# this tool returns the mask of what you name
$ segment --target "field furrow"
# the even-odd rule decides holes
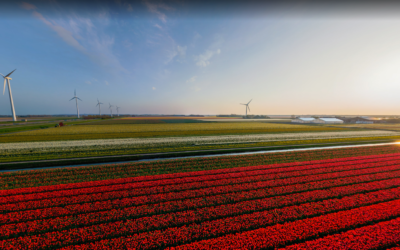
[[[215,249],[222,249],[237,240],[233,246],[243,249],[255,242],[248,242],[247,239],[252,239],[274,247],[300,239],[306,239],[314,235],[333,232],[353,226],[363,225],[369,222],[388,219],[400,215],[400,200],[396,200],[365,207],[356,207],[363,205],[385,201],[386,198],[393,199],[396,195],[387,194],[383,197],[365,197],[365,200],[351,199],[351,197],[314,203],[309,203],[297,206],[250,214],[202,223],[136,234],[134,221],[129,221],[99,225],[88,228],[81,228],[75,232],[70,230],[64,232],[57,232],[41,235],[40,239],[33,236],[27,237],[27,241],[34,246],[71,244],[105,238],[111,238],[119,236],[123,237],[86,244],[86,249],[96,249],[103,245],[117,247],[121,240],[128,248],[155,249],[178,245],[199,240],[203,240],[182,247],[182,249],[200,249],[204,246],[211,246]],[[270,237],[264,230],[271,234],[280,227],[287,225],[287,234],[280,232],[281,238]],[[354,209],[332,214],[323,214],[352,208]],[[282,225],[278,224],[290,220],[295,220],[292,224],[288,222]],[[18,238],[18,244],[23,243],[23,238]],[[303,219],[307,217],[323,215],[315,218]],[[61,244],[59,242],[61,237],[66,240]],[[243,231],[249,231],[236,235],[232,234]],[[0,246],[7,246],[4,240]],[[252,236],[264,237],[259,239]],[[13,240],[8,240],[13,244]]]
[[[396,146],[382,146],[380,147],[368,147],[339,149],[292,152],[272,154],[251,155],[241,156],[229,156],[205,158],[195,158],[179,160],[174,160],[120,164],[110,164],[97,166],[76,168],[66,168],[50,170],[41,170],[4,173],[0,173],[0,185],[5,189],[12,190],[10,189],[73,183],[131,177],[146,176],[155,176],[165,174],[181,173],[206,170],[227,169],[237,167],[241,167],[263,165],[277,163],[300,162],[314,160],[332,159],[340,161],[339,158],[348,157],[350,158],[363,157],[370,155],[378,155],[394,153],[398,153],[400,149]]]
[[[251,171],[251,168],[246,171],[236,172],[225,174],[209,174],[196,177],[184,177],[180,178],[154,181],[130,182],[127,180],[122,184],[118,184],[103,182],[105,185],[87,188],[83,187],[79,189],[71,189],[28,194],[20,195],[11,195],[0,198],[0,204],[6,204],[20,202],[74,196],[117,191],[130,190],[136,189],[136,196],[163,193],[183,191],[186,190],[228,185],[250,182],[254,182],[273,179],[280,179],[300,176],[315,175],[325,173],[347,171],[355,169],[359,169],[393,165],[398,164],[400,157],[393,158],[384,158],[379,161],[375,160],[355,161],[351,164],[341,163],[321,164],[309,165],[298,167],[291,167],[272,169],[268,168],[264,170],[262,166],[255,166],[254,169],[259,169]]]
[[[359,250],[376,249],[382,249],[397,243],[400,243],[400,217],[392,220],[378,223],[377,224],[363,227],[337,234],[298,244],[288,246],[282,249],[288,250],[315,249],[329,249],[348,250],[355,249]],[[389,249],[397,249],[395,247]]]
[[[381,167],[330,173],[326,174],[315,175],[296,177],[284,179],[270,180],[243,183],[212,187],[194,190],[187,190],[180,192],[163,193],[151,195],[135,196],[135,190],[112,191],[87,195],[70,196],[53,199],[35,200],[16,203],[4,204],[0,205],[0,211],[4,212],[9,211],[13,211],[43,208],[57,206],[63,206],[71,204],[84,203],[114,199],[118,199],[130,197],[136,197],[132,201],[136,206],[140,205],[157,203],[176,200],[180,200],[199,197],[205,197],[220,194],[235,193],[243,191],[268,188],[272,195],[276,189],[271,188],[283,186],[289,191],[297,184],[305,184],[309,186],[318,186],[318,181],[327,180],[334,182],[339,178],[354,176],[360,176],[368,174],[392,171],[399,171],[400,165],[393,165]]]
[[[287,186],[271,189],[263,189],[253,190],[237,193],[226,194],[199,198],[158,203],[147,205],[137,206],[136,214],[150,214],[185,210],[238,202],[248,200],[264,198],[302,192],[328,188],[333,187],[338,187],[347,185],[389,179],[395,179],[400,177],[400,171],[393,172],[387,172],[368,175],[355,176],[346,178],[320,181],[311,183]],[[109,200],[102,202],[77,204],[61,207],[55,207],[14,212],[5,213],[0,215],[0,224],[11,223],[15,223],[19,221],[24,221],[41,219],[62,216],[100,211],[136,206],[135,202],[137,198],[124,199]]]
[[[5,190],[0,190],[0,197],[5,196],[39,193],[51,192],[64,190],[77,189],[123,184],[127,183],[146,182],[154,182],[153,186],[155,185],[168,185],[168,180],[172,184],[177,184],[178,179],[185,179],[190,177],[195,178],[204,178],[205,176],[209,176],[221,174],[230,174],[258,170],[269,169],[276,172],[283,171],[281,172],[299,171],[309,169],[324,168],[336,166],[362,164],[367,163],[382,162],[399,159],[400,158],[400,154],[392,154],[388,155],[384,155],[359,157],[351,157],[347,158],[301,162],[276,164],[256,166],[239,167],[235,168],[191,172],[139,177],[124,178],[108,180],[88,182],[37,187],[31,188],[25,188]],[[40,178],[40,176],[30,176],[30,178]],[[164,184],[160,181],[164,181],[167,183]],[[151,183],[147,186],[152,187]]]
[[[393,180],[373,183],[321,190],[286,196],[247,201],[212,207],[207,207],[195,210],[189,210],[175,213],[161,214],[149,217],[139,218],[133,221],[137,227],[137,232],[147,230],[155,230],[170,227],[174,227],[211,220],[251,213],[259,211],[291,205],[355,194],[362,192],[367,192],[366,194],[355,196],[351,199],[357,199],[362,200],[369,196],[381,197],[386,194],[391,194],[386,197],[400,197],[400,178]],[[113,210],[102,212],[81,214],[76,216],[64,217],[59,217],[52,219],[31,221],[23,223],[13,224],[8,224],[0,226],[0,232],[1,238],[5,238],[21,236],[27,234],[31,235],[53,231],[63,230],[75,227],[82,227],[109,222],[138,218],[138,214],[135,207]],[[149,215],[149,210],[143,213]],[[379,190],[381,191],[369,192],[373,190]],[[391,187],[397,186],[396,189]]]
[[[283,246],[292,242],[310,239],[310,238],[330,234],[373,223],[394,218],[400,216],[400,200],[392,201],[338,212],[320,216],[276,225],[237,234],[233,234],[206,240],[191,243],[171,249],[223,249],[228,247],[234,249],[274,249],[272,248]],[[122,243],[127,247],[129,247],[137,245],[133,235],[129,237],[124,237],[113,240],[105,240],[97,242],[93,244],[87,244],[88,249],[98,246],[103,245],[107,246],[108,248],[115,247]]]

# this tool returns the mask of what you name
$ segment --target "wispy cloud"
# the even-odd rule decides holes
[[[178,45],[177,47],[177,51],[178,53],[181,57],[185,57],[187,48],[187,46],[184,46],[182,47]]]
[[[156,87],[152,87],[152,90],[156,90]]]
[[[59,25],[58,25],[50,20],[46,19],[42,14],[36,11],[33,11],[33,15],[37,18],[42,21],[48,26],[56,32],[59,36],[61,38],[68,44],[73,47],[82,52],[87,53],[86,49],[75,39],[71,32],[67,30],[63,27]]]
[[[36,6],[26,2],[23,2],[19,5],[21,5],[21,7],[27,10],[32,10],[36,9]]]
[[[197,56],[195,56],[196,65],[201,67],[205,67],[209,65],[210,64],[210,60],[214,55],[222,53],[220,49],[215,50],[217,51],[206,50],[204,53]]]
[[[104,82],[106,83],[104,84],[109,85],[109,82],[107,81]]]
[[[192,77],[185,82],[187,83],[192,83],[196,81],[197,76],[194,76]]]
[[[33,10],[32,12],[33,16],[40,20],[57,33],[60,38],[65,42],[87,56],[94,62],[104,67],[108,70],[114,71],[115,73],[120,72],[128,72],[120,63],[118,59],[114,54],[112,48],[114,44],[114,38],[103,32],[103,26],[107,26],[109,22],[107,12],[100,13],[99,19],[96,26],[90,18],[83,18],[73,14],[67,17],[61,18],[54,20],[45,17],[36,10],[36,6],[23,2],[20,7],[29,10]]]
[[[167,21],[167,17],[165,13],[161,12],[160,9],[166,10],[169,11],[174,10],[173,8],[166,5],[162,3],[151,3],[147,0],[145,0],[144,3],[149,11],[152,13],[157,15],[157,16],[161,21],[165,23]]]
[[[93,84],[92,83],[91,81],[85,81],[85,83],[89,84]]]
[[[159,24],[155,24],[154,27],[159,28],[157,29],[163,30],[163,29]]]

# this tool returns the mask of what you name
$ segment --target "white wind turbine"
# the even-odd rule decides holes
[[[76,89],[74,92],[74,96],[71,100],[70,98],[70,101],[74,99],[76,100],[77,113],[77,117],[80,118],[79,113],[79,109],[77,100],[83,101],[81,99],[76,96]]]
[[[5,76],[2,74],[0,75],[2,75],[4,79],[3,96],[5,92],[6,82],[8,83],[9,96],[10,98],[11,109],[13,117],[13,121],[17,121],[15,112],[13,100],[12,95],[10,83],[10,79],[11,80],[13,79],[9,77],[16,69],[10,73]]]
[[[101,104],[104,104],[98,101],[100,100],[97,99],[98,102],[96,106],[99,106],[99,114],[101,117]]]
[[[113,107],[109,102],[109,105],[111,117],[113,117],[112,111],[112,107]]]
[[[119,108],[121,107],[116,106],[117,114],[118,117],[119,115]]]
[[[250,113],[249,103],[253,100],[252,99],[246,104],[242,104],[241,102],[241,105],[245,105],[246,107],[246,119],[247,117],[247,109]]]

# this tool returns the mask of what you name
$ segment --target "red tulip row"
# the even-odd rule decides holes
[[[219,186],[206,188],[195,190],[188,190],[180,192],[165,193],[150,195],[138,196],[132,201],[135,206],[140,205],[157,203],[175,200],[179,200],[192,198],[209,196],[257,189],[262,189],[283,186],[290,190],[292,185],[302,183],[310,183],[323,180],[331,179],[336,182],[335,178],[341,178],[351,176],[357,176],[374,173],[393,171],[397,171],[400,169],[400,165],[382,167],[331,173],[318,175],[313,175],[283,179],[261,181],[257,182],[250,182],[224,186]],[[34,201],[29,201],[11,204],[4,204],[0,205],[0,211],[14,211],[43,208],[55,206],[63,206],[71,204],[92,202],[131,197],[136,195],[136,190],[126,190],[122,191],[117,191],[93,194],[67,197],[63,197],[55,199],[40,200]],[[2,218],[2,215],[0,215],[0,222]],[[273,192],[276,190],[270,190]]]
[[[369,184],[364,182],[371,182],[388,179],[394,179],[400,177],[400,171],[387,172],[367,175],[355,176],[338,179],[332,179],[303,184],[299,184],[295,185],[278,187],[271,189],[262,189],[211,196],[206,198],[202,197],[192,199],[171,201],[157,204],[137,206],[136,211],[138,215],[142,215],[180,211],[224,204],[239,202],[247,200],[257,199],[288,194],[301,192],[328,188],[333,187],[338,187],[351,184],[362,183]],[[116,209],[126,207],[131,207],[136,205],[137,197],[124,199],[108,200],[102,202],[78,204],[62,207],[54,207],[41,209],[13,212],[0,215],[0,224],[9,223],[16,223],[25,221],[49,218],[100,211]]]
[[[169,214],[163,214],[140,218],[135,221],[139,228],[137,231],[146,230],[154,230],[167,227],[178,226],[193,223],[198,223],[207,220],[211,220],[230,216],[234,216],[243,214],[291,205],[354,194],[376,190],[397,187],[389,190],[384,190],[368,193],[368,196],[378,196],[392,192],[391,195],[400,195],[400,179],[392,179],[384,181],[360,184],[351,186],[331,188],[332,189],[318,190],[304,193],[288,195],[284,197],[277,197],[246,201],[237,203],[186,211]],[[149,216],[151,211],[138,211],[137,207],[130,207],[123,209],[114,209],[109,211],[93,213],[81,214],[76,216],[60,217],[52,219],[23,222],[15,224],[8,224],[0,226],[0,234],[4,238],[15,237],[20,235],[45,233],[49,231],[62,230],[74,227],[81,227],[120,220],[137,218],[145,215]],[[362,199],[365,195],[358,195]]]
[[[140,188],[189,182],[202,181],[209,177],[209,180],[216,179],[223,179],[229,177],[233,174],[237,174],[250,172],[257,170],[268,170],[272,173],[298,171],[309,169],[328,168],[338,166],[346,166],[370,163],[381,163],[389,161],[394,161],[400,159],[400,154],[391,154],[393,155],[378,156],[356,157],[345,158],[332,160],[314,161],[276,164],[225,169],[192,172],[151,176],[135,177],[97,181],[49,186],[4,190],[0,190],[0,203],[12,202],[14,200],[18,201],[18,197],[7,200],[3,196],[11,196],[37,193],[38,199],[47,192],[51,192],[65,190],[77,189],[98,187],[114,185],[119,185],[129,183],[134,183],[137,185],[131,188]],[[20,200],[23,201],[23,195]]]
[[[360,250],[383,248],[400,242],[400,217],[392,220],[378,223],[377,224],[363,227],[337,234],[302,243],[289,246],[283,249],[288,250],[313,249],[326,249],[351,250],[355,249]]]
[[[170,249],[225,249],[229,247],[231,249],[262,249],[280,247],[296,241],[306,240],[313,237],[321,236],[356,227],[400,216],[400,200],[395,200],[389,202],[363,207],[353,209],[311,218],[285,223],[241,233],[226,235],[221,237],[195,242],[180,246]],[[117,248],[123,244],[127,249],[136,245],[135,235],[124,238],[120,238],[100,241],[85,245],[85,247],[82,246],[78,249],[94,249],[98,246],[104,245],[103,249]]]
[[[141,175],[152,175],[160,173],[186,172],[205,169],[210,169],[229,168],[239,166],[250,166],[268,164],[276,162],[306,161],[315,159],[340,158],[351,156],[371,155],[375,154],[379,155],[392,153],[396,153],[400,150],[395,146],[382,146],[378,147],[369,147],[338,149],[283,153],[220,157],[202,158],[196,158],[181,160],[168,160],[144,163],[114,164],[95,166],[84,168],[75,168],[38,171],[28,171],[9,173],[0,173],[0,185],[6,188],[17,187],[42,186],[63,183],[81,182],[91,180],[113,179]]]
[[[337,164],[320,164],[303,167],[257,170],[225,174],[198,176],[200,177],[192,177],[144,182],[139,182],[120,184],[115,184],[96,187],[77,189],[71,189],[58,191],[20,195],[0,197],[0,204],[6,204],[29,201],[65,197],[69,197],[79,195],[85,195],[97,193],[112,192],[126,190],[133,192],[132,196],[150,195],[151,194],[175,192],[193,189],[205,188],[215,186],[232,185],[241,183],[262,181],[272,179],[286,178],[299,176],[314,175],[318,174],[376,167],[394,165],[399,163],[400,157],[391,160],[383,159],[379,162],[368,163],[361,161],[354,161],[354,165],[347,165],[331,166]]]
[[[179,227],[170,227],[168,220],[149,221],[131,220],[127,220],[78,228],[35,235],[0,241],[0,248],[5,249],[5,248],[14,247],[20,248],[28,245],[33,248],[54,247],[59,247],[63,245],[67,245],[84,243],[88,241],[100,240],[104,238],[112,238],[125,235],[137,234],[129,237],[133,240],[129,244],[129,248],[137,248],[143,244],[142,248],[150,249],[175,245],[219,236],[258,228],[291,220],[299,219],[310,216],[314,216],[335,211],[348,209],[369,204],[386,201],[398,198],[400,194],[400,188],[379,192],[375,192],[372,194],[364,194],[337,199],[328,200],[271,210],[204,222],[199,224],[192,224],[185,226],[181,226],[181,224],[187,224],[186,218],[199,216],[196,211],[189,213],[183,217],[170,217]],[[386,214],[396,215],[400,215],[400,200],[397,200],[392,207],[398,208],[396,213],[391,210],[385,211]],[[152,224],[150,223],[156,223],[156,227],[167,227],[167,229],[162,231],[154,231],[139,233],[142,231],[147,231]],[[97,245],[91,249],[98,249]]]

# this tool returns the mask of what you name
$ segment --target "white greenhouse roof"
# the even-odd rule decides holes
[[[328,122],[342,122],[342,120],[335,118],[319,118],[320,120]]]
[[[302,117],[298,118],[299,120],[306,121],[312,121],[316,119],[314,118],[307,118]]]

